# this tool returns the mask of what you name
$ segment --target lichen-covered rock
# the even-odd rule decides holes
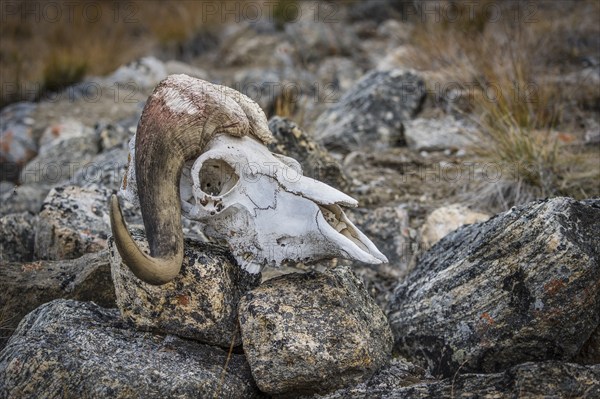
[[[60,123],[49,126],[41,136],[38,155],[29,162],[22,170],[20,180],[24,184],[57,184],[72,177],[76,171],[89,164],[99,150],[99,140],[93,129],[82,124],[79,120],[71,119],[66,119]]]
[[[107,250],[93,254],[88,254],[74,260],[48,261],[37,261],[26,263],[9,262],[3,263],[0,269],[0,322],[2,329],[0,336],[0,348],[4,346],[12,331],[26,314],[42,304],[58,298],[63,298],[93,301],[101,306],[110,307],[115,307],[115,295],[110,273],[110,265]]]
[[[0,397],[21,398],[141,398],[222,398],[253,398],[259,394],[252,379],[248,365],[242,354],[229,354],[221,349],[170,336],[165,337],[131,330],[122,320],[116,309],[105,309],[93,303],[64,300],[58,300],[37,308],[24,319],[4,350],[0,354]]]
[[[404,136],[409,147],[418,151],[439,151],[447,149],[463,149],[472,144],[475,131],[472,126],[468,126],[465,122],[456,120],[453,116],[446,116],[446,117],[435,119],[419,118],[405,122]]]
[[[278,117],[274,117],[269,120],[269,128],[276,140],[276,141],[268,145],[270,151],[293,158],[299,162],[302,167],[304,175],[324,182],[336,188],[343,190],[348,189],[349,184],[338,162],[325,149],[315,142],[314,138],[298,127],[298,125],[289,119]]]
[[[415,73],[398,69],[384,71],[371,71],[364,76],[341,97],[339,101],[319,116],[313,128],[317,140],[333,151],[346,153],[354,150],[375,149],[382,149],[403,144],[404,140],[403,131],[403,122],[414,117],[419,110],[426,96],[424,80]]]
[[[184,260],[180,274],[169,283],[159,286],[150,285],[138,279],[122,261],[111,237],[109,240],[112,274],[116,292],[118,306],[124,319],[131,321],[140,329],[178,335],[205,343],[229,348],[232,343],[236,346],[242,343],[237,318],[237,306],[241,296],[260,283],[260,274],[250,274],[239,267],[227,249],[213,244],[196,242],[189,239],[185,241]],[[145,251],[148,247],[144,235],[138,230],[133,230],[132,235],[140,247]]]
[[[28,212],[12,214],[0,217],[0,261],[30,261],[33,257],[33,251],[34,237],[33,228],[35,224],[35,215]]]
[[[386,365],[381,368],[369,379],[353,386],[341,388],[333,392],[321,395],[317,394],[303,398],[318,398],[335,399],[358,398],[373,398],[392,397],[387,395],[391,394],[396,390],[416,384],[427,383],[435,381],[432,376],[428,374],[426,370],[411,363],[401,358],[394,358]]]
[[[95,252],[107,247],[106,240],[110,229],[106,204],[110,194],[109,190],[102,188],[85,188],[74,186],[60,186],[52,189],[45,200],[38,218],[35,235],[35,254],[37,258],[54,260],[63,259],[74,259],[86,253]]]
[[[396,289],[388,312],[395,339],[395,349],[406,357],[426,364],[434,375],[453,376],[459,369],[463,372],[495,372],[526,361],[557,360],[572,360],[600,323],[600,242],[597,238],[600,230],[600,201],[578,201],[561,197],[527,204],[498,215],[486,222],[461,228],[445,237],[418,259],[415,269]]]
[[[249,293],[240,301],[239,314],[244,349],[254,377],[260,389],[268,394],[306,394],[326,391],[357,383],[367,378],[386,362],[391,354],[392,338],[388,323],[383,313],[369,296],[362,283],[348,268],[340,267],[323,273],[289,274],[271,279]]]
[[[428,249],[449,233],[457,229],[461,226],[485,221],[489,219],[489,215],[484,214],[479,212],[473,211],[460,204],[454,204],[435,209],[426,219],[420,231],[421,249],[425,250]]]
[[[36,104],[28,102],[21,102],[4,107],[0,113],[0,181],[8,180],[13,181],[18,180],[20,169],[32,158],[37,154],[37,146],[33,129],[34,120],[32,116],[36,108]]]
[[[312,399],[380,398],[401,399],[456,398],[574,398],[596,398],[600,396],[600,365],[584,366],[578,364],[549,361],[541,363],[526,363],[515,366],[502,373],[486,374],[458,374],[450,378],[434,381],[416,374],[405,371],[406,365],[399,367],[395,364],[383,369],[367,382],[352,388],[342,389],[325,396],[313,395]]]
[[[16,213],[29,212],[36,214],[39,212],[45,198],[50,190],[48,186],[34,184],[32,185],[26,185],[16,186],[0,195],[0,216]]]

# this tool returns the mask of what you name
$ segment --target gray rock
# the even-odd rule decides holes
[[[401,358],[393,358],[391,362],[378,370],[371,378],[352,387],[346,387],[324,395],[314,394],[311,398],[343,399],[348,398],[375,398],[382,397],[396,390],[416,384],[427,383],[435,381],[432,376],[428,374],[426,370],[415,365]]]
[[[39,398],[174,398],[220,397],[225,398],[250,398],[259,396],[243,355],[228,353],[220,349],[170,336],[165,337],[131,330],[120,318],[116,309],[104,309],[93,303],[59,300],[41,306],[24,319],[4,350],[0,354],[0,397]]]
[[[369,265],[358,262],[352,263],[352,269],[364,282],[369,293],[383,310],[391,298],[393,289],[402,278],[408,273],[408,269],[413,253],[413,241],[410,236],[408,211],[398,206],[386,206],[373,209],[358,208],[345,210],[351,220],[355,223],[357,227],[373,241],[377,247],[388,259],[389,263],[378,265]]]
[[[6,193],[11,192],[15,189],[16,185],[16,184],[13,183],[8,181],[0,181],[0,195],[2,195]]]
[[[20,169],[32,158],[37,154],[37,146],[34,133],[33,125],[35,121],[32,116],[36,108],[36,104],[28,102],[20,102],[4,107],[0,113],[0,181],[9,180],[14,181],[18,180]]]
[[[269,394],[297,395],[323,392],[359,382],[367,378],[390,358],[392,339],[387,320],[384,315],[367,293],[361,281],[347,268],[340,267],[322,273],[288,274],[268,280],[240,300],[239,315],[244,349],[254,377],[260,389]]]
[[[406,267],[410,259],[410,251],[409,222],[408,212],[402,206],[386,206],[373,209],[360,208],[344,210],[350,217],[361,231],[367,235],[381,252],[388,258],[389,264],[398,269],[399,276],[406,272]]]
[[[121,66],[111,74],[105,77],[96,77],[89,81],[79,85],[81,88],[90,87],[90,83],[114,89],[117,86],[125,88],[129,88],[133,91],[140,91],[148,94],[158,83],[169,75],[182,73],[202,79],[207,79],[208,75],[205,71],[187,64],[177,61],[170,61],[164,62],[153,56],[146,56],[133,61]]]
[[[445,236],[451,232],[466,224],[471,224],[485,221],[489,219],[489,215],[473,211],[460,204],[452,204],[450,205],[441,207],[436,209],[428,215],[420,231],[420,242],[422,250],[427,250]]]
[[[137,115],[125,119],[115,123],[111,122],[99,122],[96,126],[96,133],[100,140],[100,147],[102,152],[109,150],[115,147],[127,149],[129,140],[135,135],[137,128],[137,124],[141,115]]]
[[[178,74],[185,74],[192,77],[204,80],[210,80],[208,72],[204,70],[191,65],[186,63],[175,60],[170,60],[165,62],[165,66],[167,75]]]
[[[217,58],[218,65],[231,66],[243,66],[248,67],[252,66],[271,67],[275,67],[282,66],[282,56],[291,56],[292,45],[280,33],[268,32],[259,32],[247,26],[230,35],[225,41],[221,47]],[[281,51],[285,49],[288,51]]]
[[[73,119],[67,119],[60,123],[49,126],[43,134],[40,140],[39,154],[22,169],[20,181],[24,184],[48,184],[52,185],[72,178],[76,171],[86,166],[99,151],[99,142],[94,130],[84,125],[80,121]]]
[[[403,122],[415,116],[419,111],[426,94],[424,81],[415,73],[396,69],[386,71],[371,71],[364,76],[331,107],[318,117],[313,128],[316,138],[329,149],[345,153],[355,150],[374,149],[380,149],[404,144],[403,127]]]
[[[342,16],[343,8],[329,3],[298,3],[298,16],[290,23],[286,24],[284,29],[288,39],[295,47],[302,64],[311,63],[316,63],[328,56],[340,55],[347,56],[356,56],[358,39],[351,27],[343,21]]]
[[[395,290],[388,312],[395,339],[395,349],[408,358],[425,364],[434,375],[453,376],[459,369],[464,372],[495,372],[526,361],[559,360],[569,361],[578,354],[600,322],[600,242],[597,238],[600,227],[600,201],[579,201],[560,197],[527,204],[498,215],[486,222],[461,228],[445,237],[419,258],[414,270]]]
[[[446,116],[441,118],[435,119],[418,118],[405,123],[404,136],[409,147],[417,151],[439,151],[447,149],[463,149],[472,144],[474,140],[475,129],[458,120],[451,116]]]
[[[417,14],[413,2],[409,2],[389,0],[379,0],[375,2],[356,2],[350,3],[348,12],[350,21],[362,21],[366,19],[373,20],[380,24],[389,19],[390,18],[394,18],[400,20],[405,21],[412,15],[413,17],[424,15],[426,14]]]
[[[16,213],[29,212],[37,214],[40,210],[44,200],[50,190],[50,187],[43,185],[32,184],[30,185],[26,185],[16,186],[12,189],[0,195],[0,216]]]
[[[129,152],[127,148],[116,146],[97,155],[84,167],[76,172],[70,181],[71,184],[86,188],[102,188],[110,190],[118,190],[121,184],[127,168],[128,162],[128,156]]]
[[[2,329],[0,336],[0,348],[4,346],[11,333],[26,314],[43,304],[58,298],[77,299],[87,301],[91,300],[102,306],[115,307],[115,294],[110,274],[110,267],[107,250],[98,253],[85,255],[75,260],[51,261],[40,261],[25,263],[7,262],[0,267],[0,325]]]
[[[149,56],[138,59],[120,67],[110,75],[102,80],[102,85],[110,86],[115,84],[122,85],[133,84],[136,89],[145,89],[152,88],[168,75],[165,64],[155,57]]]
[[[586,129],[584,136],[584,143],[587,145],[600,145],[600,125],[594,118],[590,118],[585,121]]]
[[[293,158],[299,162],[305,175],[324,182],[343,191],[348,190],[349,184],[338,162],[322,147],[318,144],[310,134],[299,128],[296,123],[288,119],[275,116],[269,120],[269,128],[275,137],[276,141],[268,145],[269,149],[273,152]]]
[[[322,396],[314,395],[313,399],[380,398],[398,399],[459,398],[589,398],[597,398],[600,394],[600,365],[589,366],[551,361],[540,363],[526,363],[515,366],[502,373],[488,374],[458,374],[452,378],[434,381],[424,379],[410,370],[407,373],[405,364],[389,366],[378,373],[369,381],[352,388],[339,390],[328,395]]]
[[[106,188],[85,188],[74,186],[60,186],[52,189],[43,203],[41,211],[38,216],[38,221],[35,236],[35,258],[52,260],[63,259],[73,259],[90,252],[95,252],[107,247],[106,239],[110,230],[107,209],[107,203],[110,193]]]
[[[337,102],[343,93],[352,87],[352,86],[364,73],[351,58],[338,56],[332,56],[324,59],[320,60],[316,74],[318,77],[323,101],[328,103]]]
[[[283,67],[279,68],[271,67],[253,67],[251,68],[244,68],[234,74],[232,78],[224,81],[225,84],[246,95],[259,104],[266,114],[270,115],[275,113],[277,102],[285,100],[287,105],[294,108],[306,101],[314,101],[315,95],[315,76],[305,70],[300,70],[289,67]],[[303,95],[309,96],[309,100],[305,100]]]
[[[12,214],[0,217],[0,230],[2,233],[0,236],[0,261],[30,261],[33,257],[34,234],[35,216],[27,211],[22,213]]]
[[[600,324],[587,341],[583,346],[581,350],[578,354],[574,359],[575,362],[583,364],[600,364]]]
[[[233,75],[232,80],[224,83],[251,98],[266,112],[272,109],[277,98],[281,96],[284,85],[282,81],[283,80],[282,71],[271,68],[253,67],[255,68],[244,68]]]
[[[250,274],[239,267],[227,249],[213,244],[201,243],[190,240],[185,240],[184,262],[180,274],[172,281],[161,286],[150,285],[138,279],[122,261],[111,237],[109,243],[112,273],[117,299],[117,304],[124,319],[132,322],[139,329],[176,335],[209,344],[228,348],[232,345],[237,346],[242,342],[237,320],[238,316],[237,306],[240,299],[245,293],[260,284],[260,274]],[[139,231],[133,231],[133,237],[143,250],[148,248],[144,235]]]

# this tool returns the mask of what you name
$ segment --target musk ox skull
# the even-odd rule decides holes
[[[151,284],[164,284],[178,275],[183,259],[183,236],[180,215],[201,222],[207,235],[225,238],[239,264],[251,273],[259,272],[264,265],[278,266],[285,261],[313,261],[326,258],[341,257],[375,264],[387,261],[371,241],[350,222],[340,206],[357,206],[356,200],[319,181],[303,176],[300,165],[291,158],[271,153],[264,145],[272,139],[264,113],[256,103],[235,90],[182,75],[172,75],[158,85],[146,104],[135,136],[130,143],[130,162],[119,193],[140,206],[150,250],[150,256],[141,251],[131,237],[124,223],[116,195],[111,197],[110,215],[113,237],[123,260],[137,277]]]

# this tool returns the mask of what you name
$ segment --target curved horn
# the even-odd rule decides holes
[[[138,278],[150,284],[159,285],[169,282],[179,273],[183,259],[183,235],[181,223],[179,184],[182,168],[186,160],[200,155],[209,141],[217,134],[230,134],[236,136],[243,136],[250,133],[263,142],[270,140],[270,135],[265,135],[266,117],[260,108],[258,117],[253,106],[254,102],[240,93],[233,97],[230,89],[184,75],[171,75],[158,84],[145,106],[137,128],[135,147],[135,169],[140,207],[150,249],[150,256],[141,251],[132,238],[124,222],[116,195],[111,197],[110,208],[111,227],[116,246],[124,262]],[[248,117],[247,112],[252,112],[252,118]]]

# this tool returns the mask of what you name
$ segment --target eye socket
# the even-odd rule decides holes
[[[213,196],[220,196],[225,194],[231,190],[236,185],[239,180],[239,177],[232,166],[223,160],[221,159],[210,159],[203,162],[202,166],[198,174],[201,190],[206,193]]]

